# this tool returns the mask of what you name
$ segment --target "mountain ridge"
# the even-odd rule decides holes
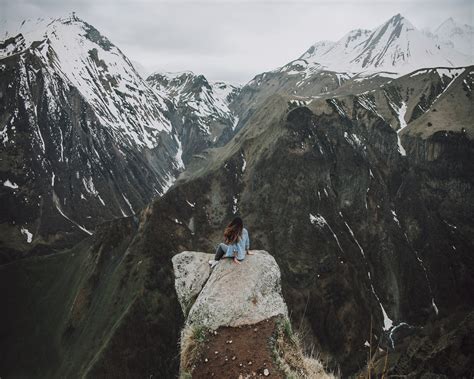
[[[401,15],[397,14],[371,31],[358,29],[349,32],[336,42],[328,43],[317,43],[311,46],[299,59],[307,60],[309,64],[318,65],[328,70],[357,73],[364,72],[371,73],[383,71],[389,71],[401,74],[405,74],[420,68],[440,66],[465,66],[473,63],[472,51],[469,57],[468,51],[458,51],[448,46],[437,45],[435,40],[415,28],[412,23]]]

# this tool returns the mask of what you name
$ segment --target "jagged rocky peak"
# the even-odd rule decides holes
[[[181,375],[228,377],[233,377],[233,370],[238,367],[236,375],[252,375],[252,372],[268,375],[287,375],[296,372],[310,378],[332,378],[324,370],[319,362],[304,356],[299,344],[292,334],[287,307],[282,295],[280,270],[274,258],[265,251],[257,250],[238,265],[229,259],[222,259],[213,270],[209,268],[208,260],[213,258],[212,254],[188,251],[175,255],[172,259],[175,278],[175,289],[186,320],[181,336]],[[287,358],[293,353],[293,359]]]
[[[382,39],[387,36],[389,37],[389,40],[382,42],[390,43],[392,39],[394,41],[398,38],[402,38],[403,34],[412,31],[416,30],[416,29],[411,22],[400,14],[397,14],[391,18],[386,22],[378,27],[374,32],[368,34],[369,39],[369,43],[374,40]]]
[[[467,24],[461,24],[457,22],[452,18],[449,18],[435,29],[432,35],[439,43],[450,47],[468,56],[472,57],[474,49],[474,27]]]
[[[235,129],[239,121],[239,117],[234,113],[230,106],[240,90],[241,87],[222,82],[213,82],[209,80],[202,74],[198,75],[189,71],[173,73],[154,73],[147,78],[148,84],[158,93],[172,101],[177,110],[178,118],[183,126],[181,137],[186,151],[183,158],[186,162],[192,154],[204,148],[221,145],[229,140],[234,134]]]
[[[162,93],[173,97],[176,103],[193,100],[205,104],[203,105],[208,111],[217,112],[223,115],[229,112],[227,107],[235,94],[239,91],[240,87],[224,82],[215,82],[209,81],[203,74],[195,74],[189,70],[184,72],[168,73],[163,73],[157,72],[148,76],[147,81],[156,89]]]
[[[56,18],[48,18],[26,19],[24,20],[18,25],[13,26],[5,30],[4,35],[5,39],[13,36],[20,35],[31,44],[32,42],[45,40],[52,37],[57,38],[61,38],[61,26],[68,26],[82,29],[87,32],[88,38],[96,42],[101,43],[104,48],[109,49],[112,45],[110,41],[105,37],[103,36],[91,25],[77,16],[74,11],[67,16]],[[65,29],[63,29],[63,34]]]
[[[192,80],[197,77],[193,72],[189,71],[181,71],[179,72],[156,72],[151,74],[147,77],[147,81],[157,86],[162,86],[166,89],[178,88],[184,85],[187,81]]]
[[[53,72],[75,87],[89,104],[94,108],[96,115],[104,126],[108,126],[115,135],[140,147],[154,148],[157,144],[160,132],[171,132],[172,127],[170,121],[164,114],[169,111],[165,99],[150,89],[124,54],[94,27],[73,14],[67,17],[50,20],[39,19],[35,22],[24,22],[15,33],[21,33],[20,43],[25,49],[32,48],[35,55],[42,59],[49,72]],[[21,52],[19,48],[10,47],[8,51]]]

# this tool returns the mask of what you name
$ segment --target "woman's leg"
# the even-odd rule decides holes
[[[217,248],[216,251],[215,258],[213,258],[217,261],[221,259],[223,257],[227,250],[227,245],[220,243]]]

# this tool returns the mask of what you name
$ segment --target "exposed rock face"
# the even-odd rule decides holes
[[[373,350],[374,355],[372,375],[381,375],[384,371],[387,376],[426,377],[471,378],[474,374],[474,358],[472,354],[473,348],[472,336],[474,332],[474,312],[462,313],[454,311],[452,313],[433,322],[422,329],[405,329],[400,332],[400,348],[395,351],[389,351],[387,358],[389,364],[385,365],[386,351]],[[366,370],[359,375],[366,377]]]
[[[239,121],[238,117],[233,113],[229,107],[239,92],[241,88],[226,83],[209,81],[202,75],[196,75],[191,72],[184,72],[180,73],[154,73],[147,78],[147,83],[158,92],[173,102],[175,110],[173,119],[180,137],[183,151],[182,158],[186,165],[193,155],[198,153],[207,148],[221,146],[230,140]]]
[[[172,260],[173,264],[175,280],[175,288],[184,316],[187,316],[191,307],[207,281],[211,273],[211,269],[208,260],[213,259],[213,255],[199,252],[184,252],[174,256]]]
[[[171,256],[153,255],[153,251],[176,251],[184,246],[169,244],[165,247],[155,241],[147,252],[147,243],[139,236],[147,227],[145,212],[139,224],[132,218],[125,218],[102,224],[94,234],[72,249],[62,253],[23,259],[0,266],[1,303],[6,305],[0,315],[0,328],[2,351],[0,358],[0,371],[7,377],[45,377],[54,378],[77,377],[156,377],[171,378],[175,376],[179,366],[177,346],[182,323],[182,317],[172,281],[162,280],[167,277],[172,278]],[[168,235],[166,220],[161,219],[159,232]]]
[[[186,327],[198,325],[211,329],[215,329],[221,326],[229,326],[250,325],[278,315],[287,316],[287,308],[282,296],[280,271],[274,258],[265,251],[254,251],[255,255],[248,256],[240,265],[229,259],[222,259],[214,269],[205,283],[191,307],[188,314],[187,306],[191,301],[203,279],[203,274],[207,271],[202,267],[203,263],[197,264],[195,269],[179,262],[186,261],[203,261],[203,253],[184,252],[172,258],[176,278],[175,285],[181,304],[185,304],[182,311],[187,316]],[[212,259],[212,255],[207,253],[207,260]],[[197,258],[193,258],[193,254],[199,254]],[[184,270],[190,269],[186,275]]]
[[[244,128],[226,147],[208,152],[206,162],[198,161],[180,177],[174,191],[176,201],[190,201],[194,206],[177,218],[186,226],[192,217],[196,226],[192,233],[220,236],[220,229],[235,212],[243,215],[255,246],[271,248],[282,271],[283,290],[293,316],[306,330],[309,340],[335,360],[345,375],[353,374],[366,358],[365,341],[370,337],[370,319],[372,314],[377,343],[386,348],[397,348],[400,332],[420,328],[459,307],[465,311],[473,305],[472,295],[467,290],[473,283],[471,256],[473,225],[467,214],[472,213],[472,177],[465,174],[472,171],[473,154],[472,127],[465,107],[447,123],[448,102],[467,103],[471,97],[472,68],[457,70],[425,70],[397,79],[370,93],[326,99],[301,99],[273,95],[252,115]],[[428,113],[433,126],[422,123]],[[299,101],[307,101],[306,106],[298,105]],[[397,333],[389,333],[397,325]]]

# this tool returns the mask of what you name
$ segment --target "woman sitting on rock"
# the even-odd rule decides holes
[[[232,221],[226,228],[224,232],[224,239],[225,243],[220,243],[217,247],[214,260],[208,261],[212,269],[222,257],[233,258],[234,263],[240,264],[241,261],[245,259],[246,254],[253,255],[249,250],[249,235],[247,230],[243,226],[243,220],[239,217],[235,217]]]

